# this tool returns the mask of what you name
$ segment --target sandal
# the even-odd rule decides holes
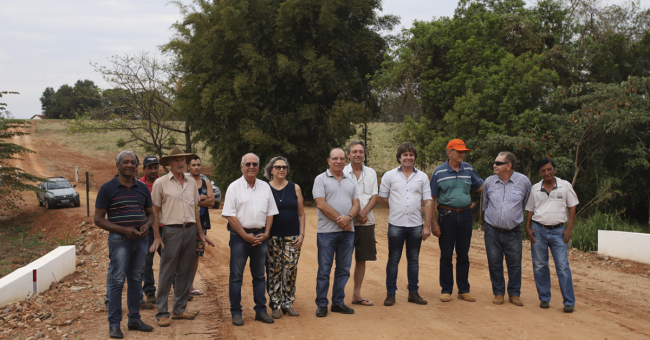
[[[191,295],[198,295],[196,296],[204,295],[204,292],[199,291],[201,290],[196,289],[190,292]]]
[[[352,301],[352,304],[357,305],[370,306],[374,306],[374,304],[368,300],[366,299],[362,299],[364,300],[356,301]]]

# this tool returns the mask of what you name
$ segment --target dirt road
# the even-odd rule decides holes
[[[206,288],[208,295],[197,300],[191,307],[203,309],[196,321],[174,323],[171,328],[163,329],[156,327],[153,336],[166,339],[184,338],[261,339],[319,339],[332,337],[354,339],[396,339],[433,337],[498,339],[509,338],[536,339],[558,338],[577,339],[650,339],[650,266],[574,251],[570,252],[577,303],[574,314],[562,313],[562,302],[556,275],[552,274],[552,295],[551,308],[547,310],[540,309],[533,278],[530,244],[524,243],[522,297],[524,308],[507,303],[500,306],[492,304],[492,293],[481,231],[474,232],[470,254],[470,275],[471,291],[478,301],[474,303],[457,300],[455,291],[451,302],[443,303],[438,300],[440,289],[438,282],[439,250],[436,237],[432,237],[423,244],[420,257],[420,295],[430,303],[424,306],[407,303],[406,259],[402,258],[398,280],[397,303],[391,307],[382,306],[385,295],[385,267],[387,259],[387,209],[376,209],[378,262],[368,262],[362,295],[376,304],[371,307],[351,305],[352,278],[347,284],[345,302],[356,310],[354,315],[331,313],[325,318],[316,318],[315,294],[317,263],[316,234],[316,208],[306,208],[307,220],[306,238],[299,264],[295,309],[302,314],[297,318],[284,317],[271,326],[254,321],[253,302],[250,273],[246,271],[242,292],[245,326],[235,328],[230,321],[228,294],[229,236],[219,210],[210,210],[213,229],[207,234],[218,246],[209,248],[199,270],[199,288]],[[97,312],[80,331],[80,338],[106,338],[105,314]],[[37,163],[56,162],[48,150],[41,150],[42,141],[36,143],[34,135],[30,146],[37,152],[36,158],[28,157],[23,164],[26,168]],[[92,281],[101,284],[105,274],[106,256],[103,252],[101,265],[89,274],[97,276]],[[76,216],[86,216],[83,203],[80,209],[60,209],[44,212],[45,216],[63,211]],[[111,174],[110,162],[99,163],[95,160],[81,159],[85,166],[108,169],[106,174]],[[148,338],[153,335],[125,333],[127,338]],[[153,311],[144,311],[144,319],[152,323]],[[109,179],[94,175],[97,183]],[[34,169],[39,175],[38,165]],[[105,252],[105,246],[98,250]]]

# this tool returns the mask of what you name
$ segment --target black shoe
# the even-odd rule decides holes
[[[549,302],[547,301],[541,301],[540,304],[540,308],[547,309],[550,307]]]
[[[192,297],[194,296],[190,294],[188,300],[188,301],[192,301],[194,297]]]
[[[395,294],[387,294],[387,296],[384,302],[384,305],[387,306],[393,306],[395,303]]]
[[[123,334],[119,327],[109,327],[109,330],[110,338],[117,339],[123,339]]]
[[[316,316],[319,317],[326,317],[328,313],[327,306],[319,306],[317,307]]]
[[[128,324],[128,330],[135,330],[145,332],[152,332],[154,328],[151,326],[147,325],[140,320],[135,320],[133,321],[129,321]]]
[[[331,306],[331,310],[332,312],[336,312],[344,314],[354,314],[354,310],[351,308],[342,303],[342,304],[337,305],[333,305]]]
[[[574,310],[574,306],[569,305],[565,305],[563,309],[564,312],[567,313],[572,313]]]
[[[232,321],[233,325],[238,326],[243,326],[244,324],[241,314],[233,314],[232,317]]]
[[[414,293],[416,294],[409,294],[408,298],[408,302],[416,303],[417,304],[422,305],[426,305],[427,303],[428,302],[421,297],[420,297],[418,293]]]
[[[274,320],[268,315],[266,311],[264,311],[256,313],[255,318],[255,320],[260,321],[264,323],[270,324],[274,323]]]

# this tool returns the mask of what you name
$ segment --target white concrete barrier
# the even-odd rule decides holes
[[[25,267],[22,267],[7,275],[0,279],[0,306],[4,306],[11,303],[23,300],[28,297],[33,290],[33,273]]]
[[[598,253],[624,259],[650,264],[650,234],[614,231],[598,230]]]
[[[44,256],[0,279],[0,306],[22,300],[29,296],[29,294],[33,292],[37,294],[43,292],[48,289],[53,281],[59,281],[64,277],[75,272],[76,266],[76,257],[75,246],[60,246]]]

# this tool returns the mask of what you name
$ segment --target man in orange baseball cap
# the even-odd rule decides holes
[[[452,139],[447,146],[448,160],[434,170],[430,182],[433,207],[437,206],[438,214],[434,216],[432,233],[439,238],[439,245],[441,250],[440,265],[440,284],[442,288],[440,300],[444,302],[449,302],[453,291],[454,281],[452,260],[455,248],[457,257],[456,264],[456,280],[458,288],[458,299],[472,302],[476,301],[470,294],[470,286],[468,281],[469,261],[468,253],[470,248],[473,222],[472,217],[470,189],[481,193],[483,189],[483,180],[469,164],[464,162],[465,153],[470,151],[461,139]]]

